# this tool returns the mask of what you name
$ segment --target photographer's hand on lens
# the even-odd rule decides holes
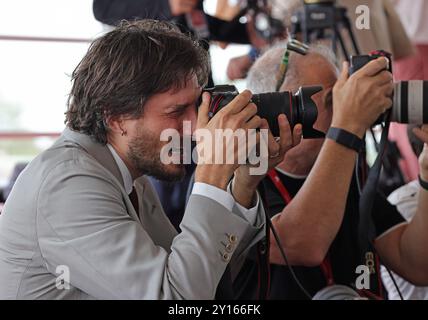
[[[252,95],[250,91],[246,90],[237,96],[227,105],[215,114],[213,118],[209,119],[208,113],[210,102],[210,94],[205,92],[203,95],[203,100],[198,112],[198,129],[207,129],[211,136],[211,141],[206,141],[202,138],[197,144],[199,155],[203,155],[203,159],[198,159],[198,165],[195,172],[195,181],[210,184],[225,190],[228,183],[234,172],[239,166],[239,159],[241,159],[243,154],[247,155],[247,143],[234,143],[235,137],[241,133],[245,135],[245,141],[248,141],[247,136],[248,130],[260,128],[262,121],[260,117],[256,115],[257,111],[256,105],[250,102]],[[216,150],[215,145],[216,129],[230,129],[235,135],[225,135],[222,150]],[[233,156],[233,164],[227,163],[226,159],[230,150],[226,147],[234,145]],[[216,159],[222,159],[221,163],[216,163]],[[216,151],[223,152],[216,157]],[[201,138],[196,136],[197,141]],[[244,129],[239,131],[238,129]]]
[[[243,165],[236,169],[232,189],[232,193],[236,201],[245,207],[249,207],[251,205],[252,197],[257,188],[258,184],[262,181],[269,170],[276,167],[280,163],[282,162],[287,152],[301,142],[302,134],[302,128],[301,124],[297,124],[292,131],[287,118],[284,114],[278,115],[278,121],[280,132],[280,140],[275,139],[270,130],[266,119],[262,119],[262,124],[259,128],[269,130],[267,144],[268,154],[261,157],[260,161],[268,161],[267,171],[259,175],[250,175],[250,165]],[[259,143],[267,143],[262,141]]]
[[[372,61],[349,77],[348,73],[349,65],[345,62],[340,76],[333,90],[333,114],[332,127],[337,127],[348,131],[362,138],[365,132],[379,117],[383,113],[392,106],[393,80],[392,74],[386,70],[389,62],[386,58],[382,57]]]
[[[413,131],[416,136],[422,141],[424,142],[424,148],[419,158],[420,168],[420,176],[422,180],[427,181],[428,181],[428,125],[424,125],[421,129],[419,128],[414,128]]]

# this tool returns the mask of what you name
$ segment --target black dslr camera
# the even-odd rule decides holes
[[[298,123],[302,124],[303,130],[303,138],[323,138],[325,134],[313,128],[318,115],[317,106],[311,97],[323,88],[319,86],[313,86],[311,87],[301,87],[294,95],[290,92],[278,92],[255,94],[252,97],[252,102],[256,104],[258,108],[257,114],[268,121],[269,127],[272,133],[275,137],[279,137],[279,128],[277,119],[280,114],[285,114],[292,128]],[[211,94],[211,101],[209,109],[209,117],[211,118],[220,110],[233,100],[239,94],[235,86],[231,85],[219,85],[212,88],[203,90]]]
[[[404,81],[395,83],[392,112],[389,111],[379,119],[376,124],[383,122],[391,112],[391,121],[394,122],[409,124],[428,124],[428,82],[420,80],[413,80],[411,81]],[[370,55],[365,55],[351,56],[350,61],[350,76],[371,61],[381,57],[386,57],[389,61],[389,66],[388,71],[392,72],[392,58],[391,54],[382,50],[372,52]]]

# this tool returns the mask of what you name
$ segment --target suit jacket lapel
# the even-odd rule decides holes
[[[128,214],[133,217],[136,221],[140,221],[139,217],[140,213],[135,211],[131,202],[124,188],[124,184],[122,176],[118,166],[109,149],[106,145],[103,145],[94,141],[90,136],[77,132],[73,131],[67,127],[63,132],[62,137],[64,142],[72,142],[79,145],[82,148],[98,162],[110,172],[117,180],[122,187],[123,198],[125,199],[126,205],[128,208]]]
[[[71,141],[76,143],[81,146],[84,150],[94,158],[103,166],[116,177],[120,184],[124,187],[123,179],[119,169],[110,151],[107,146],[96,142],[89,136],[78,132],[73,131],[67,127],[63,132],[64,141]]]
[[[58,143],[68,142],[79,145],[82,148],[117,178],[118,181],[122,186],[125,201],[128,208],[128,214],[136,220],[140,222],[152,238],[154,242],[169,251],[173,239],[176,234],[176,231],[164,213],[154,190],[151,186],[149,181],[144,176],[137,179],[135,184],[137,191],[141,196],[139,202],[140,212],[135,212],[132,204],[126,193],[122,176],[116,162],[107,146],[94,141],[87,135],[76,132],[66,128],[63,132],[62,136]]]

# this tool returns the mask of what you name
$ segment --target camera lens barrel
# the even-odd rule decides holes
[[[275,137],[279,137],[279,128],[277,119],[280,114],[284,114],[286,115],[290,125],[292,128],[298,123],[294,122],[299,118],[299,108],[295,107],[298,105],[295,97],[289,92],[282,92],[280,93],[267,93],[257,94],[253,95],[252,100],[258,107],[258,115],[263,118],[267,120],[272,133]]]
[[[322,90],[321,86],[310,86],[308,87],[301,87],[295,95],[288,91],[282,92],[272,92],[252,95],[252,102],[256,104],[258,109],[257,114],[268,121],[269,127],[272,133],[276,137],[280,137],[280,132],[278,122],[278,115],[285,114],[292,129],[298,123],[302,124],[303,130],[302,129],[303,138],[323,138],[325,134],[313,128],[318,116],[317,106],[312,99],[313,95]],[[212,118],[215,114],[229,103],[238,95],[238,91],[234,86],[226,85],[220,85],[212,88],[204,90],[211,93],[211,101],[209,109],[209,117]]]
[[[268,123],[273,135],[276,137],[280,136],[278,121],[278,116],[281,114],[285,114],[289,122],[291,128],[300,123],[302,125],[302,129],[303,138],[307,139],[314,138],[322,138],[326,135],[313,127],[318,117],[318,107],[312,99],[313,95],[322,90],[322,87],[318,86],[309,86],[307,87],[301,87],[294,95],[290,92],[276,92],[253,95],[252,101],[258,106],[258,115],[263,118],[267,119]]]
[[[406,81],[396,83],[394,93],[392,113],[392,121],[395,122],[409,124],[428,124],[428,81],[416,80]]]

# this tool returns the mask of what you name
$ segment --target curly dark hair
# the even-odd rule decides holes
[[[107,117],[128,116],[135,119],[142,115],[144,103],[155,94],[182,88],[190,77],[196,75],[200,86],[204,86],[207,82],[209,71],[209,55],[200,42],[183,33],[172,23],[149,20],[140,20],[131,22],[123,21],[117,28],[94,41],[85,56],[72,73],[72,88],[68,99],[65,124],[71,129],[88,135],[103,145],[107,143],[107,129],[106,121]]]

